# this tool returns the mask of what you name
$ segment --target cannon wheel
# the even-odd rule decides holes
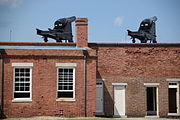
[[[48,42],[48,38],[46,37],[44,37],[44,42]]]
[[[157,43],[157,41],[155,40],[153,40],[153,43]]]
[[[135,43],[136,42],[134,37],[132,40],[132,43]]]

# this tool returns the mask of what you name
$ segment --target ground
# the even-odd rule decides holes
[[[8,118],[3,120],[113,120],[111,119],[116,120],[174,120],[176,119],[162,118],[105,118],[97,117],[83,118],[66,118],[54,117],[40,116],[42,117],[38,117],[24,118]]]

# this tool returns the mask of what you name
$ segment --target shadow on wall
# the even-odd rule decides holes
[[[102,80],[103,84],[103,100],[104,98],[103,102],[104,100],[103,104],[104,108],[103,106],[105,116],[108,117],[113,117],[114,113],[114,103],[113,96],[110,96],[113,95],[113,86],[112,85],[108,85],[108,84],[112,84],[107,82],[106,82]],[[103,79],[99,73],[98,71],[97,74],[97,75],[99,79]],[[111,94],[110,93],[111,91]]]
[[[0,60],[1,58],[0,65],[1,63],[0,68],[1,69],[0,72],[1,70],[0,75],[1,73],[0,78],[0,118],[6,118],[6,117],[3,112],[4,104],[4,60],[3,56],[7,54],[6,53],[3,48],[2,50],[1,48],[0,53]]]

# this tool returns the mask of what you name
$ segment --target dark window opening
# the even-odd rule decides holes
[[[14,98],[30,98],[30,93],[14,93]]]
[[[58,98],[73,98],[73,92],[58,92]]]

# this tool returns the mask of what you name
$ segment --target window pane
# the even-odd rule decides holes
[[[24,78],[20,78],[20,81],[23,82],[24,80]]]
[[[29,91],[29,87],[25,87],[25,91]]]
[[[22,68],[21,67],[20,72],[24,72],[24,69]]]
[[[19,87],[15,87],[15,91],[19,91]]]
[[[24,83],[20,83],[20,85],[22,88],[25,84]]]
[[[58,98],[73,98],[73,92],[58,92]]]
[[[15,83],[15,87],[19,87],[21,85],[19,83]]]
[[[73,73],[73,69],[69,69],[69,72]]]
[[[64,86],[64,90],[68,90],[67,86]]]
[[[26,83],[28,81],[30,81],[30,78],[25,78]]]
[[[17,73],[16,71],[15,76],[19,76],[20,75],[18,71]]]
[[[30,86],[30,83],[25,83],[26,88],[27,87]]]
[[[15,82],[19,82],[19,78],[15,78]]]
[[[19,69],[17,68],[16,67],[15,72],[19,72]]]
[[[25,72],[30,72],[30,70],[31,69],[27,68],[26,67]]]
[[[30,76],[30,74],[31,73],[27,72],[25,74],[26,77]]]
[[[24,87],[20,87],[20,91],[24,91]]]
[[[30,93],[14,93],[14,98],[30,98]]]
[[[62,86],[58,86],[58,89],[61,90],[62,90]]]
[[[69,90],[73,90],[73,86],[69,86]]]
[[[64,69],[64,72],[67,73],[68,71],[68,69]]]
[[[63,72],[63,69],[59,69],[59,72]]]

